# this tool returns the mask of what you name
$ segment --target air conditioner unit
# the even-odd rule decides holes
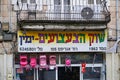
[[[74,10],[72,10],[73,12],[71,13],[78,13],[76,14],[72,14],[72,16],[70,16],[74,19],[88,20],[98,20],[102,18],[102,14],[101,16],[103,9],[102,11],[102,6],[98,5],[89,5],[83,6],[77,5],[79,6],[73,6]]]
[[[84,19],[89,19],[93,18],[94,14],[93,8],[92,10],[90,7],[84,7],[81,11],[81,17]]]

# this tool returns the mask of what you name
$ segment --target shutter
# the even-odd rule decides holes
[[[50,3],[51,5],[51,0],[47,0],[47,11],[50,11],[51,8],[50,5],[51,7]]]
[[[17,0],[12,0],[12,4],[17,4]]]
[[[22,5],[21,7],[21,1],[20,0],[16,0],[12,0],[12,4],[14,4],[13,8],[15,9],[13,10],[17,10],[21,9]],[[18,1],[19,6],[17,5],[17,1]]]
[[[28,7],[28,10],[33,10],[31,11],[36,10],[36,5],[37,7],[36,2],[36,0],[29,0],[27,7]]]
[[[17,3],[16,5],[15,3],[13,7],[15,11],[19,10]]]
[[[21,3],[22,10],[28,10],[27,3],[23,3],[22,5]]]
[[[71,10],[72,8],[72,13],[74,13],[70,16],[74,19],[77,19],[81,16],[77,16],[79,15],[75,13],[79,13],[81,11],[81,7],[83,7],[79,5],[83,5],[83,1],[85,0],[71,0],[71,6],[72,4],[71,8],[72,6]]]
[[[42,0],[36,0],[37,7],[36,10],[41,11],[42,11]]]
[[[54,11],[54,5],[55,7],[54,2],[54,0],[51,0],[50,4],[51,6],[51,10]]]
[[[107,2],[107,7],[110,6],[110,0],[106,0]]]
[[[54,14],[51,13],[54,13],[54,0],[47,0],[47,10],[48,14],[47,12],[48,15],[45,15],[50,18],[54,18]]]

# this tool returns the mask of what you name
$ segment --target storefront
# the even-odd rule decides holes
[[[107,45],[107,38],[106,31],[86,31],[82,32],[78,31],[73,31],[57,32],[47,31],[49,32],[41,31],[26,31],[25,33],[22,31],[18,31],[18,52],[15,56],[14,60],[15,62],[14,68],[15,78],[17,80],[69,80],[105,80],[106,71],[105,68],[105,53]]]

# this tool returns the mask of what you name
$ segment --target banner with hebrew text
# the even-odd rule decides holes
[[[107,32],[105,31],[25,31],[27,32],[22,31],[18,31],[18,52],[105,52],[107,47]]]

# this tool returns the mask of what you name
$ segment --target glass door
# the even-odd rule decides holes
[[[93,67],[88,67],[87,66],[86,71],[83,75],[83,80],[101,80],[101,68],[100,67],[96,67],[92,68]]]
[[[76,64],[73,65],[72,64],[70,68],[66,68],[65,66],[58,66],[57,73],[57,79],[55,80],[105,80],[105,69],[104,69],[102,64],[94,64],[94,66],[93,68],[93,64],[86,64],[86,69],[85,73],[82,73],[82,67]]]
[[[98,66],[98,64],[94,64],[97,65],[93,67],[91,64],[89,67],[89,64],[86,68],[86,69],[85,73],[82,73],[82,80],[105,80],[105,67],[104,69],[102,63],[100,67],[100,63]]]
[[[39,79],[37,80],[55,80],[56,78],[56,74],[55,76],[56,72],[55,70],[39,70],[38,77],[39,75]]]
[[[80,67],[73,67],[69,68],[63,67],[58,67],[58,80],[80,80]]]

